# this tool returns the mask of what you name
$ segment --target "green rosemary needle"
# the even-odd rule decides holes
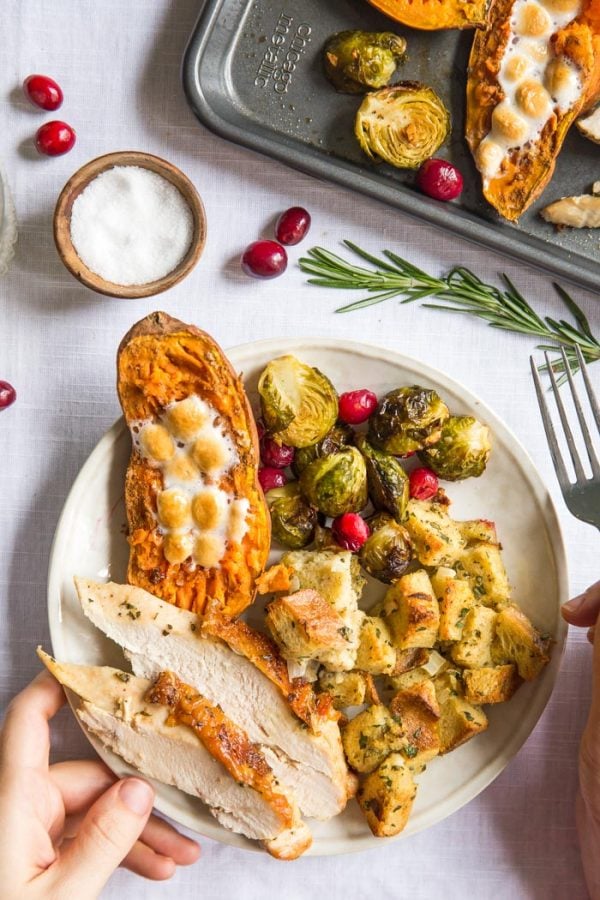
[[[558,346],[564,347],[573,372],[579,368],[575,349],[578,345],[587,363],[600,360],[600,342],[592,333],[584,313],[566,291],[556,283],[552,285],[574,319],[574,323],[539,316],[506,275],[502,274],[503,287],[497,287],[483,281],[467,268],[460,266],[453,267],[444,277],[436,278],[389,250],[384,250],[381,257],[374,256],[351,242],[346,240],[343,244],[360,259],[370,264],[368,269],[319,247],[312,248],[299,262],[301,270],[310,276],[308,283],[338,289],[367,291],[367,296],[338,308],[336,312],[343,313],[371,306],[400,296],[402,304],[431,298],[440,302],[422,304],[428,308],[472,315],[486,321],[490,327],[533,336],[544,341],[537,348],[544,350],[556,350]],[[551,363],[555,371],[562,372],[562,360]]]

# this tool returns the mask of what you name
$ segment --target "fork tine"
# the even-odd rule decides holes
[[[545,352],[545,358],[547,367],[550,377],[555,400],[559,414],[568,448],[573,464],[577,481],[585,481],[586,477],[581,462],[562,400],[557,384],[552,366],[549,357],[548,352]]]
[[[576,390],[569,362],[564,347],[561,347],[561,353],[564,367],[568,380],[570,389],[582,433],[586,450],[594,477],[600,477],[600,466],[597,459],[589,431]]]
[[[563,490],[569,487],[570,483],[564,464],[552,422],[546,402],[535,362],[531,355],[530,362],[535,388],[541,415],[551,455],[560,486]]]
[[[600,433],[600,408],[591,384],[587,367],[583,354],[579,346],[576,346],[576,350],[579,366],[583,377],[587,392],[588,397],[595,421],[597,427]]]

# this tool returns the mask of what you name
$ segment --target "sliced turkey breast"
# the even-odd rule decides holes
[[[312,839],[289,792],[278,783],[264,756],[239,727],[230,722],[223,713],[170,673],[163,673],[157,684],[110,667],[91,667],[60,663],[39,649],[37,654],[58,681],[77,695],[82,703],[76,713],[88,730],[99,738],[103,744],[145,775],[200,798],[223,826],[249,838],[262,841],[269,852],[281,859],[297,858],[310,844]],[[171,704],[165,694],[166,683],[176,684],[178,693]],[[189,703],[188,718],[177,704]]]
[[[154,679],[163,670],[171,670],[214,704],[219,704],[225,714],[245,731],[253,742],[260,745],[269,764],[282,783],[294,792],[298,805],[305,815],[320,819],[330,818],[341,811],[355,788],[355,780],[347,771],[337,721],[326,710],[322,715],[308,685],[289,681],[286,664],[278,655],[274,645],[241,622],[211,623],[212,635],[202,633],[202,621],[194,614],[165,603],[141,589],[109,583],[101,584],[79,578],[75,582],[83,611],[96,626],[125,649],[136,675]],[[292,710],[296,708],[304,720]]]

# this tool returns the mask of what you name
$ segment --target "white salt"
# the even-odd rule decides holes
[[[76,199],[72,208],[70,228],[72,242],[79,257],[89,269],[104,279],[123,286],[149,283],[165,276],[174,270],[184,258],[190,246],[193,234],[193,218],[189,205],[176,187],[157,173],[138,166],[116,166],[102,173],[92,180]]]

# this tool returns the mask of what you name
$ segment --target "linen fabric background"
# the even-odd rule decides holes
[[[350,238],[373,251],[389,247],[436,274],[460,262],[488,280],[506,271],[541,314],[564,314],[546,276],[426,226],[368,199],[319,182],[217,138],[200,127],[185,103],[179,77],[181,57],[200,7],[196,0],[3,0],[0,11],[3,48],[0,72],[3,111],[0,150],[15,199],[20,232],[15,261],[0,283],[0,377],[16,385],[18,403],[0,415],[0,686],[2,707],[40,668],[34,652],[37,643],[49,646],[46,612],[46,572],[52,538],[63,502],[79,469],[102,434],[120,413],[115,392],[114,356],[119,339],[131,324],[156,307],[207,329],[224,347],[268,337],[316,335],[367,341],[417,357],[464,383],[502,416],[528,450],[555,498],[565,535],[573,596],[600,577],[598,532],[569,516],[558,490],[535,401],[528,364],[534,340],[492,330],[479,321],[392,302],[349,316],[335,316],[334,309],[348,295],[306,286],[295,262],[302,250],[318,243],[334,249],[341,239]],[[171,882],[151,885],[122,870],[114,875],[103,895],[107,900],[163,897],[250,900],[272,896],[303,900],[322,895],[350,900],[361,897],[462,900],[466,895],[481,900],[579,900],[586,897],[573,817],[578,743],[590,697],[591,652],[584,633],[572,632],[554,695],[528,744],[483,795],[439,825],[406,841],[384,842],[372,851],[351,856],[305,859],[287,864],[202,839],[203,856],[195,867],[180,870]],[[123,301],[104,298],[81,287],[62,267],[53,245],[51,223],[56,195],[69,176],[92,157],[120,149],[142,149],[168,158],[192,178],[203,198],[208,216],[208,243],[199,266],[183,283],[159,299]],[[314,220],[308,241],[290,252],[290,267],[283,279],[254,282],[240,272],[238,256],[249,241],[270,233],[277,212],[297,203],[309,208]],[[54,160],[36,156],[31,139],[41,123],[57,116],[73,124],[78,141],[72,153]],[[32,71],[50,74],[62,85],[66,100],[57,115],[36,110],[26,102],[18,86]],[[53,726],[55,759],[92,754],[69,710],[61,711]],[[574,290],[594,329],[600,333],[600,299]]]

